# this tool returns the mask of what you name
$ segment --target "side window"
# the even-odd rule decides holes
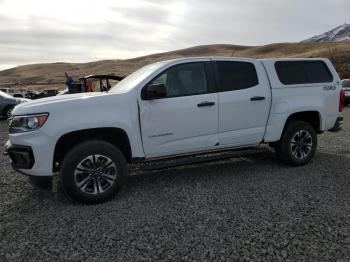
[[[221,92],[238,90],[252,87],[258,85],[258,79],[255,67],[252,63],[246,62],[239,62],[221,61],[217,61],[216,64],[217,71],[220,83],[220,90]]]
[[[305,70],[307,73],[307,79],[309,83],[317,83],[332,82],[333,78],[325,63],[321,61],[311,61],[309,62],[304,62]]]
[[[275,67],[279,78],[282,83],[286,85],[299,84],[305,83],[306,81],[306,72],[304,71],[303,62],[300,62],[296,61],[294,62],[277,62]]]
[[[204,63],[189,63],[187,64],[183,64],[172,67],[166,70],[152,81],[150,84],[162,84],[166,87],[167,93],[166,97],[170,97],[185,96],[190,95],[203,94],[208,92],[208,87],[206,75],[205,67]]]
[[[279,78],[281,82],[285,85],[305,84],[318,83],[327,83],[333,81],[333,77],[326,65],[323,61],[278,61],[275,65],[276,71]]]

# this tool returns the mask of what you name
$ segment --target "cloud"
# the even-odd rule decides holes
[[[183,48],[200,44],[226,43],[233,44],[258,45],[279,42],[299,41],[328,30],[346,21],[350,7],[350,1],[346,0],[321,1],[317,0],[296,0],[292,1],[270,0],[223,0],[219,1],[205,0],[130,0],[126,1],[104,0],[93,0],[88,3],[82,0],[55,0],[51,1],[43,0],[22,1],[18,0],[0,0],[0,68],[32,63],[63,61],[74,62],[81,62],[104,59],[114,59],[132,57],[157,52]]]
[[[162,24],[167,23],[168,18],[171,14],[171,10],[168,10],[164,5],[145,2],[136,7],[114,7],[116,6],[111,7],[111,10],[115,11],[117,16],[121,16],[130,21],[139,22],[149,24],[153,24],[158,25]]]
[[[313,35],[324,32],[340,24],[348,15],[348,10],[350,10],[350,1],[346,0],[323,1],[315,0],[310,0],[306,1],[302,0],[287,1],[273,0],[257,0],[235,1],[223,0],[219,3],[209,0],[190,0],[188,7],[187,15],[184,20],[186,21],[186,26],[183,30],[179,30],[175,36],[177,40],[176,45],[182,45],[212,43],[229,43],[251,45],[258,45],[279,42],[299,41]],[[328,14],[337,14],[336,16]]]

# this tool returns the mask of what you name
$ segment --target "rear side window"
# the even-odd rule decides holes
[[[322,61],[279,61],[275,63],[275,68],[280,81],[285,85],[305,84],[318,83],[327,83],[333,81],[333,77],[325,63]]]
[[[252,63],[246,62],[240,62],[220,61],[216,62],[217,73],[219,78],[220,86],[220,90],[221,92],[238,90],[252,87],[258,85],[258,79],[255,67]]]

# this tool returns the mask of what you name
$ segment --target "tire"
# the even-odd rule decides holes
[[[281,140],[277,142],[276,147],[276,153],[278,160],[286,164],[293,166],[301,166],[307,164],[311,160],[314,155],[316,151],[317,145],[317,135],[315,130],[313,126],[307,122],[301,121],[291,121],[286,127],[282,135]]]
[[[3,115],[3,119],[5,119],[5,120],[9,118],[10,116],[11,118],[13,107],[8,107],[4,110]]]
[[[52,188],[52,176],[46,176],[42,177],[36,176],[29,176],[29,181],[32,186],[33,187],[39,189],[47,190],[51,190]]]
[[[86,204],[95,204],[104,202],[111,199],[125,183],[128,175],[126,159],[121,151],[113,145],[107,142],[97,140],[80,143],[68,152],[63,161],[60,173],[61,185],[65,193],[72,199],[78,202]]]

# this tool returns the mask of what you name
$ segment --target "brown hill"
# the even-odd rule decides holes
[[[308,57],[327,57],[331,59],[342,78],[350,78],[350,43],[329,42],[327,43],[291,43],[273,44],[262,46],[248,46],[226,45],[222,44],[218,45],[212,45],[198,46],[180,50],[156,54],[125,60],[105,60],[87,63],[62,63],[40,64],[26,65],[2,71],[0,71],[0,85],[14,88],[33,89],[40,90],[48,88],[64,89],[64,72],[69,72],[75,78],[86,75],[100,73],[122,75],[127,75],[139,68],[147,64],[158,61],[190,56],[208,56],[206,55],[219,56],[254,57],[255,58]]]

